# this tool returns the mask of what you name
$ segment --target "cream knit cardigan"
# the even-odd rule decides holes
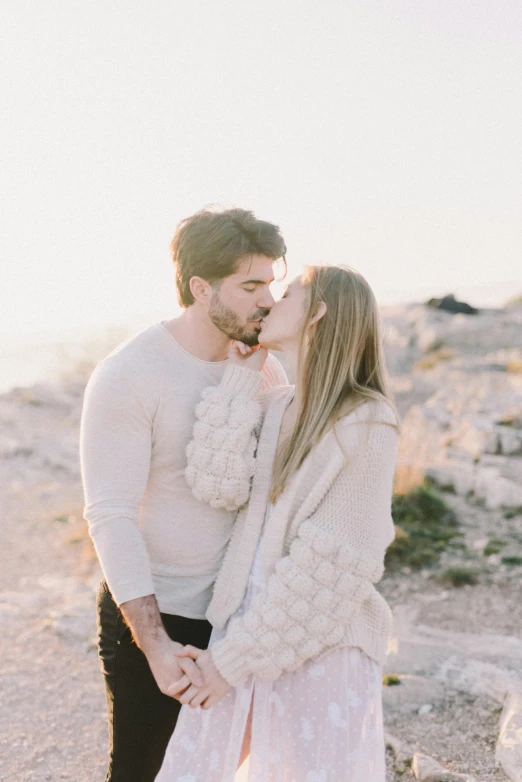
[[[395,536],[390,509],[398,440],[395,416],[390,407],[384,403],[365,403],[339,421],[312,450],[273,507],[263,537],[261,556],[267,587],[242,617],[231,621],[224,638],[214,643],[210,653],[219,672],[233,686],[239,686],[249,674],[273,681],[284,671],[294,671],[307,660],[315,660],[341,645],[358,646],[380,665],[384,660],[393,615],[386,602],[373,586],[383,576],[385,551]],[[229,508],[235,497],[244,502],[250,488],[250,501],[239,513],[206,616],[215,627],[222,627],[241,604],[265,518],[273,464],[282,417],[294,393],[292,386],[269,389],[261,399],[262,374],[243,367],[229,366],[219,386],[206,390],[196,412],[194,439],[188,448],[187,479],[197,497],[209,503],[223,501]],[[264,416],[254,461],[252,434],[263,410]],[[231,474],[241,453],[245,453],[240,482]],[[251,488],[247,476],[255,471]]]

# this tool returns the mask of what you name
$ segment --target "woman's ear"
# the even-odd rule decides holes
[[[317,323],[325,314],[327,310],[327,306],[326,306],[325,302],[321,301],[317,305],[315,313],[309,322],[309,325],[313,325]]]

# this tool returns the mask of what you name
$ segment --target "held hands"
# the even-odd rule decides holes
[[[181,644],[167,638],[147,649],[146,656],[153,675],[160,690],[163,694],[178,698],[180,697],[170,692],[171,686],[173,681],[177,683],[183,679],[187,681],[186,688],[190,685],[200,687],[206,684],[201,670],[191,658],[185,654],[185,647]]]
[[[186,673],[169,688],[168,694],[185,704],[189,704],[192,709],[200,706],[205,710],[210,708],[218,702],[226,693],[230,687],[228,683],[220,674],[213,662],[209,650],[200,650],[192,646],[185,646],[181,652],[177,652],[177,657],[185,660],[190,659],[197,662],[197,667],[203,676],[204,680],[203,686],[193,683],[193,678]]]
[[[239,366],[244,366],[255,371],[261,371],[268,355],[268,350],[260,345],[252,346],[248,346],[242,342],[238,341],[233,341],[230,346],[228,353],[228,358],[230,363]]]

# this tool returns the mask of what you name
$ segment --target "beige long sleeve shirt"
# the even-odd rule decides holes
[[[93,374],[86,390],[81,429],[81,459],[85,498],[85,516],[108,585],[118,604],[154,593],[162,612],[193,618],[203,618],[211,598],[212,588],[233,528],[235,513],[221,508],[212,508],[194,498],[185,480],[186,447],[191,438],[195,420],[194,410],[204,388],[220,383],[229,361],[212,362],[200,360],[182,348],[159,322],[120,347],[100,363]],[[285,385],[288,381],[280,363],[270,355],[264,368],[265,386]]]

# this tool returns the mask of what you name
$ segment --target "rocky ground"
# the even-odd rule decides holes
[[[390,780],[417,778],[428,779],[522,780],[522,600],[522,308],[518,306],[473,316],[451,315],[424,306],[414,305],[385,313],[388,359],[399,409],[403,417],[397,488],[403,492],[427,475],[436,483],[459,518],[463,546],[448,546],[437,565],[414,572],[406,568],[386,574],[380,588],[394,609],[395,628],[386,664],[387,673],[398,674],[400,685],[384,687],[385,718],[389,736],[388,756]],[[456,587],[442,575],[450,567],[473,572],[476,583]]]
[[[448,546],[438,563],[418,571],[402,568],[387,573],[379,587],[393,609],[395,621],[385,672],[397,675],[400,684],[384,687],[389,782],[416,778],[434,782],[455,779],[487,782],[522,779],[522,517],[516,499],[522,448],[518,446],[522,402],[517,347],[522,344],[522,312],[518,310],[474,316],[451,316],[417,306],[386,313],[389,358],[403,423],[405,446],[398,480],[410,480],[418,467],[452,492],[444,495],[459,517],[464,546]],[[0,397],[0,515],[4,542],[0,563],[0,683],[2,708],[0,712],[0,780],[12,782],[59,780],[90,782],[103,779],[107,743],[104,696],[95,647],[94,596],[99,573],[81,517],[81,490],[76,443],[84,382],[69,379],[60,386],[15,390]],[[456,587],[442,577],[447,566],[472,568],[477,583]]]
[[[500,766],[495,752],[505,698],[522,676],[522,565],[499,564],[500,555],[484,555],[484,549],[492,538],[506,540],[506,548],[514,557],[522,555],[522,515],[507,520],[501,511],[487,511],[484,507],[451,495],[445,498],[458,514],[467,550],[446,551],[437,565],[417,572],[406,569],[386,575],[380,585],[380,589],[394,610],[395,627],[384,672],[398,675],[401,684],[384,687],[385,722],[389,737],[388,760],[390,781],[415,778],[410,764],[415,753],[422,753],[435,759],[447,770],[484,782],[521,779],[519,767],[511,777]],[[467,567],[477,573],[477,584],[455,587],[443,580],[443,573],[451,566]],[[518,765],[520,755],[511,762]],[[447,779],[439,774],[433,779]]]

